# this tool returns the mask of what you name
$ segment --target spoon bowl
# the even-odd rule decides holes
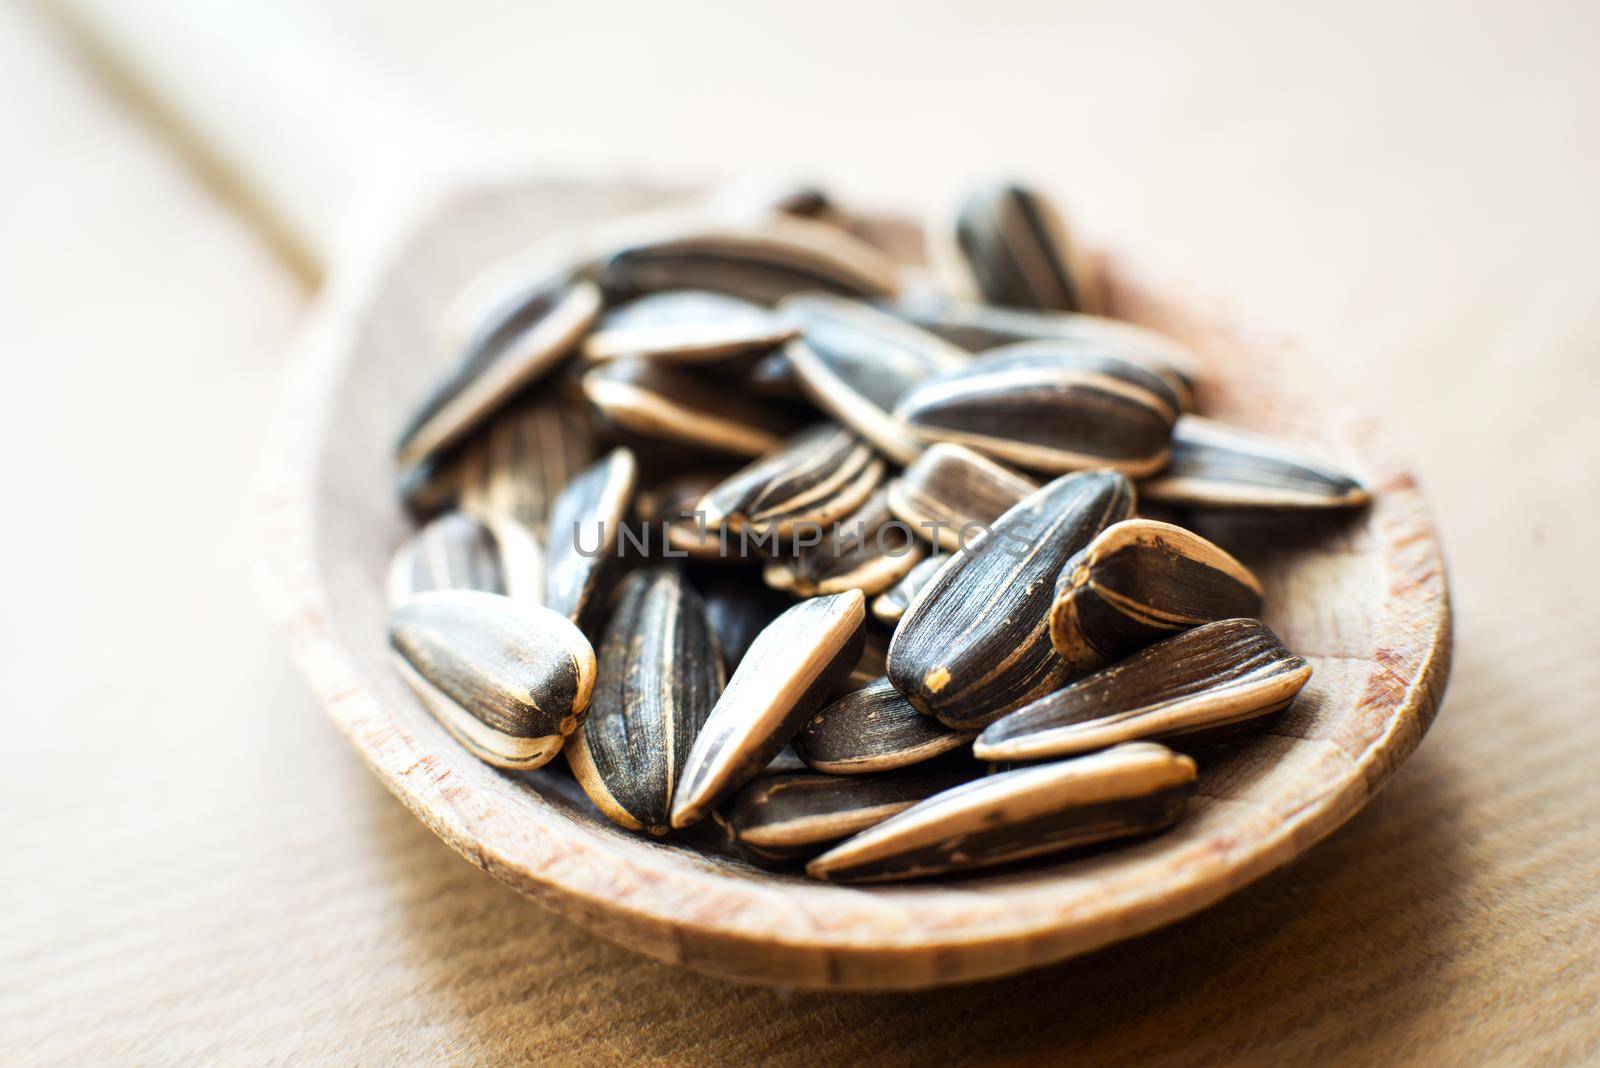
[[[1450,660],[1450,613],[1444,564],[1424,500],[1410,475],[1383,452],[1371,426],[1329,399],[1316,367],[1145,280],[1113,253],[1099,256],[1112,314],[1168,333],[1191,347],[1200,363],[1199,410],[1235,424],[1294,441],[1361,472],[1374,492],[1373,504],[1355,513],[1286,519],[1218,513],[1197,517],[1198,528],[1241,558],[1263,580],[1269,625],[1315,669],[1297,703],[1262,732],[1205,760],[1189,815],[1170,832],[1139,843],[992,873],[921,884],[852,888],[760,871],[732,858],[619,830],[591,807],[563,768],[508,774],[478,761],[427,713],[392,667],[387,641],[384,577],[391,555],[413,525],[394,495],[391,449],[396,429],[441,366],[438,324],[466,279],[495,259],[549,235],[661,204],[679,192],[635,183],[546,179],[457,191],[407,228],[376,227],[389,241],[358,251],[325,290],[298,356],[270,449],[265,588],[312,690],[384,784],[453,849],[503,882],[606,937],[663,961],[744,981],[828,989],[919,988],[1004,975],[1083,953],[1191,915],[1290,860],[1333,831],[1370,799],[1420,742],[1442,698]],[[920,235],[908,224],[885,218],[869,223],[874,239],[905,259],[920,255]]]

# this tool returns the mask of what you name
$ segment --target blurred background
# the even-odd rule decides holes
[[[812,1065],[868,1056],[1022,1056],[1072,1047],[1090,1060],[1431,1060],[1454,1042],[1485,1060],[1580,1061],[1596,1049],[1595,771],[1596,597],[1590,550],[1600,484],[1593,406],[1600,389],[1599,5],[1588,3],[1087,3],[525,4],[278,0],[340,37],[451,125],[554,171],[700,180],[792,173],[816,177],[842,197],[924,213],[976,177],[1012,171],[1057,194],[1085,234],[1262,330],[1298,340],[1310,379],[1375,418],[1418,473],[1444,535],[1458,611],[1455,675],[1434,732],[1380,800],[1303,861],[1171,932],[1017,980],[937,996],[848,1000],[729,987],[644,961],[560,922],[457,859],[382,791],[308,697],[254,593],[257,470],[287,355],[314,299],[319,273],[107,57],[78,19],[54,5],[8,0],[0,9],[0,419],[8,502],[0,532],[0,754],[0,1035],[25,1062],[319,1059],[325,1061],[808,1057]],[[716,1028],[693,1026],[695,1005],[720,1005]]]

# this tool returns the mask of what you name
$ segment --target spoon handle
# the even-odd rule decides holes
[[[406,199],[439,187],[447,176],[460,173],[477,154],[468,137],[440,120],[334,25],[289,3],[229,4],[205,0],[161,0],[155,3],[131,3],[124,0],[53,0],[107,60],[148,97],[160,115],[188,143],[219,164],[311,268],[324,271],[337,254]]]

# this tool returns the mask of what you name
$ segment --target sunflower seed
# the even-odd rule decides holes
[[[544,765],[561,749],[564,739],[578,727],[590,702],[596,667],[592,646],[569,620],[545,607],[492,593],[452,590],[418,594],[390,614],[390,636],[399,669],[421,701],[457,739],[478,757],[498,767],[526,770]]]
[[[948,441],[965,444],[989,456],[1033,470],[1056,472],[1106,465],[1136,476],[1156,472],[1166,461],[1172,428],[1178,412],[1170,386],[1143,366],[1111,357],[1072,353],[1011,355],[1003,349],[973,359],[968,368],[930,380],[910,390],[897,405],[895,415],[907,424],[909,432],[926,441]]]
[[[633,573],[625,581],[599,649],[599,679],[585,724],[566,743],[568,763],[586,794],[607,817],[624,828],[662,835],[668,831],[672,794],[691,746],[724,684],[723,667],[699,597],[675,567],[659,566]]]
[[[809,294],[785,299],[780,310],[801,329],[802,338],[787,345],[785,353],[805,393],[819,407],[893,459],[908,464],[922,451],[921,443],[908,436],[890,414],[899,398],[911,387],[934,376],[959,369],[967,363],[968,355],[938,338],[870,305],[825,295]]]
[[[751,464],[708,493],[698,506],[708,527],[714,530],[726,527],[733,532],[789,538],[799,523],[821,527],[839,520],[860,506],[884,478],[885,466],[872,449],[849,432],[829,424],[821,424],[787,439],[781,448]]]
[[[887,501],[890,511],[920,537],[947,551],[955,552],[1016,503],[1039,488],[1035,481],[1004,467],[964,446],[942,443],[932,445],[888,485]]]
[[[797,335],[797,328],[763,307],[718,293],[689,291],[671,291],[647,295],[603,314],[596,330],[583,342],[584,356],[596,361],[626,357],[637,357],[683,363],[713,363],[774,348]]]
[[[1284,444],[1201,417],[1186,415],[1176,423],[1168,468],[1140,485],[1141,494],[1150,501],[1179,506],[1288,510],[1355,507],[1367,503],[1371,493],[1358,479]]]
[[[770,307],[792,293],[820,290],[847,296],[876,297],[891,295],[898,287],[898,268],[880,252],[847,233],[824,223],[795,217],[772,217],[755,226],[667,227],[605,257],[598,272],[607,294],[623,297],[670,289],[700,289],[723,293]]]
[[[469,346],[464,356],[431,391],[403,430],[395,452],[401,465],[416,463],[458,441],[490,416],[516,392],[549,373],[573,348],[598,317],[601,305],[600,290],[590,282],[571,282],[562,276],[501,311],[499,319],[483,328]]]
[[[1229,619],[1200,626],[1157,643],[1010,714],[986,728],[973,748],[976,756],[985,760],[1038,760],[1078,754],[1137,739],[1173,740],[1215,735],[1280,711],[1291,703],[1310,677],[1311,668],[1303,659],[1290,653],[1266,625],[1255,619]]]
[[[922,560],[896,584],[872,601],[870,610],[876,619],[892,627],[898,624],[908,609],[941,566],[950,558],[946,555],[935,554]]]
[[[906,294],[888,306],[889,311],[973,354],[1020,342],[1049,341],[1071,344],[1142,363],[1168,379],[1188,410],[1200,373],[1193,355],[1185,346],[1161,333],[1132,323],[1096,315],[1022,310],[956,300],[933,294]]]
[[[688,755],[672,807],[672,827],[684,828],[704,818],[717,803],[758,774],[816,710],[859,658],[862,645],[865,613],[864,596],[857,590],[808,601],[793,606],[761,632],[729,682]]]
[[[766,587],[747,570],[736,568],[718,569],[714,575],[698,577],[697,584],[701,592],[710,626],[715,634],[728,672],[736,669],[761,631],[793,604],[791,599]]]
[[[975,729],[1066,684],[1071,671],[1050,646],[1048,620],[1053,580],[1064,565],[1106,527],[1131,515],[1134,493],[1126,478],[1116,472],[1098,471],[1060,477],[1019,502],[940,569],[902,619],[889,646],[887,676],[917,709],[956,729]]]
[[[930,774],[842,777],[806,773],[763,776],[747,785],[716,814],[740,854],[753,863],[770,868],[814,856],[830,846],[971,777],[957,773],[945,772]]]
[[[912,537],[910,530],[891,515],[885,502],[885,491],[879,488],[865,503],[826,532],[818,531],[820,542],[799,545],[797,555],[768,562],[763,574],[768,586],[803,597],[837,593],[856,588],[869,596],[885,591],[913,568],[926,555]]]
[[[864,687],[834,700],[806,724],[792,743],[799,757],[815,771],[844,775],[870,773],[907,767],[957,749],[973,739],[974,732],[954,731],[919,713],[885,678],[877,678]]]
[[[618,542],[634,495],[637,469],[633,452],[620,447],[573,479],[557,498],[551,510],[545,603],[577,624],[585,633],[593,633],[606,604],[607,586],[619,563]]]
[[[544,553],[535,537],[514,520],[497,516],[482,520],[458,511],[437,517],[405,541],[391,561],[387,584],[389,604],[393,609],[418,594],[434,590],[463,589],[505,594],[515,599],[541,603],[544,590]]]
[[[644,437],[685,444],[712,451],[742,456],[757,456],[780,445],[783,435],[795,424],[789,413],[777,407],[738,399],[687,372],[650,361],[630,358],[605,362],[583,375],[583,391],[610,422]]]
[[[1254,575],[1233,557],[1204,538],[1180,527],[1147,519],[1133,519],[1110,526],[1064,566],[1058,578],[1048,623],[1053,646],[1068,663],[1086,671],[1118,659],[1173,633],[1218,620],[1259,614],[1263,590]]]
[[[565,389],[540,388],[513,401],[458,446],[409,468],[402,478],[402,493],[411,512],[425,517],[454,506],[479,515],[505,515],[518,521],[541,536],[546,529],[550,503],[571,478],[594,460],[596,450],[595,433],[581,400]]]
[[[841,882],[867,882],[915,878],[976,869],[1165,829],[1182,816],[1197,775],[1194,760],[1153,743],[1135,741],[1092,755],[991,775],[940,793],[850,839],[810,862],[805,870],[814,877]]]
[[[1048,310],[1095,312],[1101,304],[1098,281],[1091,262],[1079,255],[1055,209],[1038,193],[1007,181],[978,187],[963,200],[947,228],[930,227],[930,257],[957,293],[980,297],[987,303]]]

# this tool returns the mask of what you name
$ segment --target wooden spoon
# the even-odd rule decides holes
[[[1196,803],[1175,830],[1132,846],[1005,872],[920,885],[847,888],[758,871],[737,861],[622,832],[595,813],[561,771],[506,775],[471,757],[416,701],[389,663],[383,577],[389,556],[412,526],[394,498],[389,447],[406,411],[446,357],[432,342],[446,305],[476,269],[556,229],[600,222],[683,193],[614,179],[455,177],[398,187],[369,179],[422,172],[419,131],[434,130],[345,49],[273,14],[195,2],[139,13],[101,0],[75,0],[88,27],[256,191],[300,249],[335,267],[298,351],[271,453],[266,586],[309,684],[383,782],[449,845],[497,878],[613,940],[665,961],[747,981],[830,989],[913,988],[998,976],[1076,955],[1190,915],[1293,858],[1338,827],[1372,797],[1421,740],[1443,695],[1450,657],[1450,614],[1444,565],[1424,501],[1411,476],[1387,456],[1370,427],[1329,396],[1316,366],[1215,318],[1170,286],[1155,285],[1115,255],[1101,254],[1113,313],[1188,342],[1204,365],[1200,407],[1223,419],[1297,441],[1356,467],[1376,492],[1368,510],[1302,525],[1231,521],[1226,542],[1264,581],[1271,626],[1315,671],[1295,706],[1267,732],[1204,764]],[[918,247],[913,227],[880,218],[882,239],[900,250]]]

